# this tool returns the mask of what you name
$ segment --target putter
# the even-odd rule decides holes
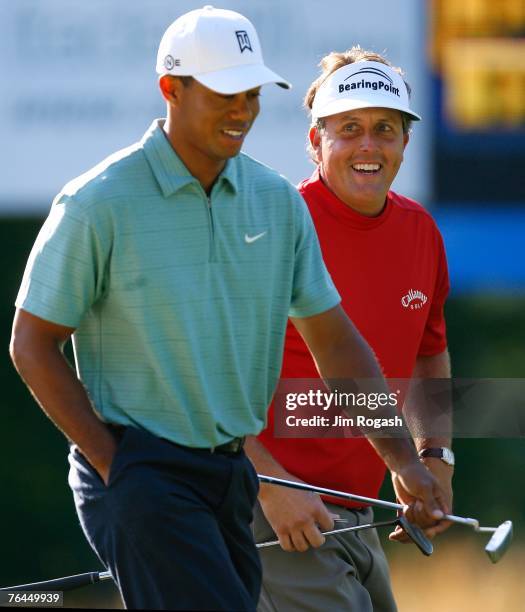
[[[476,533],[491,533],[493,534],[486,546],[485,550],[488,556],[493,563],[497,563],[503,556],[507,550],[512,540],[513,528],[512,521],[508,520],[495,527],[482,527],[477,519],[462,517],[450,514],[445,514],[444,519],[456,523],[472,527]],[[262,475],[258,475],[260,482],[270,484],[278,485],[300,490],[308,491],[354,501],[361,502],[385,508],[399,510],[403,510],[402,504],[367,497],[321,487],[316,487],[308,484]],[[405,521],[409,529],[414,529],[414,526]],[[408,532],[403,525],[403,529]]]
[[[423,554],[427,556],[431,555],[433,551],[432,543],[418,527],[411,524],[402,515],[392,520],[358,525],[351,527],[341,528],[328,531],[321,533],[325,536],[357,531],[379,527],[399,525],[416,545]],[[263,548],[278,545],[280,540],[273,540],[256,544],[256,548]]]

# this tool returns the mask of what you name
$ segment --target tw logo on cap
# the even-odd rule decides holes
[[[241,30],[235,31],[241,54],[246,50],[248,50],[253,53],[253,51],[249,37],[247,31]]]
[[[382,90],[391,93],[400,97],[399,88],[394,86],[393,81],[389,75],[381,69],[366,66],[353,73],[344,79],[346,81],[358,75],[358,77],[366,74],[370,74],[380,78],[378,81],[365,80],[367,77],[362,78],[356,82],[343,84],[339,84],[338,91],[341,93],[352,90],[361,89],[371,89],[375,91]]]

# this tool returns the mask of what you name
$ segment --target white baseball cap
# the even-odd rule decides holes
[[[374,107],[390,108],[398,110],[409,115],[411,119],[420,121],[421,117],[409,108],[409,95],[405,84],[400,74],[389,66],[380,62],[370,61],[359,61],[344,66],[332,73],[321,85],[316,93],[312,106],[312,116],[313,120],[350,110]]]
[[[191,76],[208,88],[222,94],[234,94],[273,82],[287,89],[291,87],[289,83],[264,65],[260,43],[256,30],[249,20],[237,12],[206,6],[204,8],[191,11],[181,16],[170,25],[162,37],[158,52],[156,70],[159,75],[167,74],[179,76]]]

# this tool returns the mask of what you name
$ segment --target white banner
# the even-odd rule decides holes
[[[157,46],[166,27],[182,13],[203,6],[198,2],[158,0],[130,2],[126,0],[0,0],[0,214],[45,213],[53,197],[67,181],[87,170],[109,154],[139,139],[154,117],[164,116],[164,104],[158,90],[155,68]],[[311,0],[222,1],[219,7],[237,10],[251,19],[258,30],[267,64],[295,85],[291,93],[272,85],[264,86],[261,100],[262,112],[246,142],[245,151],[284,174],[295,183],[312,173],[312,166],[305,151],[308,120],[301,103],[309,84],[317,77],[319,59],[332,50],[343,50],[356,44],[385,54],[394,64],[403,67],[413,88],[413,108],[427,120],[416,126],[394,189],[424,202],[429,198],[430,118],[427,89],[425,4],[417,0],[376,0],[369,8],[357,1],[333,0],[326,2]]]

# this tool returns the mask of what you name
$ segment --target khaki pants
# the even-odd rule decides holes
[[[257,612],[393,612],[397,610],[391,589],[388,565],[375,528],[357,532],[328,536],[324,545],[316,549],[311,548],[306,552],[284,552],[279,545],[259,549],[263,570],[263,584]],[[327,503],[329,511],[346,519],[346,523],[336,523],[336,528],[373,522],[373,509],[353,510]],[[262,542],[277,538],[264,516],[259,503],[255,507],[253,529],[256,542]]]

